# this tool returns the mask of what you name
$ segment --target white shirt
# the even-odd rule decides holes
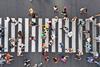
[[[91,40],[91,38],[89,36],[87,39],[87,42],[90,42]]]
[[[55,12],[58,8],[57,7],[53,7],[53,8]]]
[[[72,31],[70,32],[68,32],[68,37],[72,37]]]
[[[80,11],[82,11],[86,9],[87,8],[81,8]]]
[[[96,39],[99,43],[100,41],[100,34],[97,38],[96,36]]]

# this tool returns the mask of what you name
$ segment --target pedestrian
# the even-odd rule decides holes
[[[53,42],[56,37],[54,33],[52,33],[51,35],[51,39]]]
[[[56,57],[51,58],[53,59],[54,63],[58,63],[59,59]]]
[[[54,40],[50,39],[49,44],[49,46],[52,46],[53,45],[53,41]]]
[[[0,28],[0,38],[4,38],[4,29]]]
[[[0,44],[0,53],[3,49],[3,45]]]
[[[61,49],[64,49],[64,45],[65,44],[61,43],[60,44]]]
[[[31,67],[38,67],[38,64],[33,64],[35,65]]]
[[[94,63],[94,58],[92,57],[88,57],[86,58],[87,62],[92,63]]]
[[[34,40],[35,42],[35,39],[36,41],[35,36],[30,36],[29,38],[30,40]]]
[[[50,19],[48,22],[48,28],[51,27],[52,23],[52,21]]]
[[[19,48],[17,54],[17,56],[23,56],[22,53],[24,50],[25,45],[23,43],[19,45],[18,48]]]
[[[65,33],[68,33],[69,30],[65,25],[61,28],[60,29],[64,30]]]
[[[72,37],[73,33],[72,31],[71,31],[67,33],[67,35],[69,38]]]
[[[74,49],[70,48],[68,49],[67,49],[69,53],[72,53],[74,51],[72,50]]]
[[[10,48],[12,48],[16,47],[16,42],[15,38],[9,38],[10,44],[11,42]]]
[[[41,38],[45,40],[46,38],[45,32],[42,32],[41,37]]]
[[[88,42],[86,42],[85,49],[86,49],[86,53],[90,53],[92,50],[92,45]]]
[[[95,16],[92,16],[87,19],[89,20],[87,21],[92,22],[96,19]]]
[[[82,15],[86,15],[87,13],[87,8],[86,7],[82,7],[81,9],[80,7],[80,14]]]
[[[37,23],[33,21],[29,21],[29,25],[32,26],[38,26]]]
[[[25,67],[29,67],[31,65],[30,61],[32,60],[26,59],[24,61],[24,65]]]
[[[53,7],[54,13],[58,12],[58,6],[56,5]]]
[[[80,60],[81,60],[81,56],[83,55],[83,52],[80,52],[80,50],[78,48],[75,55],[75,59]]]
[[[27,14],[33,18],[37,18],[38,16],[37,17],[35,10],[34,12],[33,8],[29,8],[28,12],[29,10],[29,13]]]
[[[46,56],[44,57],[46,64],[49,60],[49,56]]]
[[[18,31],[18,38],[19,38],[23,39],[23,35],[22,31]]]
[[[61,61],[65,63],[67,62],[67,60],[68,56],[63,56],[65,55],[61,56]]]
[[[67,12],[67,8],[65,6],[61,14],[65,17],[64,18],[68,17]]]
[[[87,38],[87,42],[90,43],[91,41],[91,37],[88,36]]]
[[[5,53],[5,59],[7,64],[11,64],[10,63],[13,59],[13,57],[10,53],[6,52],[8,53]]]
[[[96,40],[98,42],[100,42],[100,35],[99,35],[95,38],[93,39]]]
[[[38,64],[38,67],[42,67],[43,65],[42,61],[41,63]]]

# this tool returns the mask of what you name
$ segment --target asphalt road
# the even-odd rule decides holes
[[[79,9],[82,7],[86,6],[88,9],[88,16],[94,15],[99,12],[100,12],[100,0],[91,0],[93,1],[89,0],[33,0],[32,5],[32,6],[37,13],[38,13],[39,17],[45,18],[47,17],[51,18],[54,17],[53,10],[53,8],[54,4],[58,5],[59,9],[62,10],[64,6],[66,6],[68,10],[68,16],[70,17],[77,16],[81,17],[79,13]],[[30,3],[29,0],[0,0],[0,17],[8,17],[6,16],[13,17],[30,17],[27,15],[28,9],[30,7]],[[8,64],[1,66],[0,67],[23,67],[23,60],[26,58],[30,58],[31,60],[31,64],[34,65],[35,63],[39,63],[41,62],[43,58],[41,57],[41,53],[25,53],[23,57],[18,57],[17,58],[16,53],[12,53],[14,56],[14,60],[15,58],[14,62],[11,63],[13,64]],[[96,65],[94,64],[90,64],[86,62],[85,57],[82,61],[78,61],[73,59],[73,55],[70,55],[70,59],[69,57],[67,64],[62,64],[64,63],[60,62],[58,64],[54,64],[50,59],[50,62],[46,64],[44,63],[43,67],[96,67]],[[57,53],[53,54],[54,53],[50,53],[50,57],[51,56],[57,55]],[[60,15],[59,15],[60,17],[62,16]]]
[[[2,67],[24,67],[23,64],[24,64],[23,60],[27,58],[30,59],[31,59],[31,63],[32,67],[34,64],[38,64],[42,62],[43,62],[43,67],[96,67],[96,64],[91,64],[86,62],[86,57],[85,59],[86,55],[84,56],[82,56],[82,60],[78,61],[80,60],[75,60],[74,58],[74,54],[64,54],[69,56],[68,60],[66,64],[62,62],[61,61],[56,64],[51,60],[53,59],[50,59],[48,63],[46,63],[42,60],[44,60],[42,56],[41,57],[41,53],[25,53],[23,57],[17,57],[15,53],[13,53],[13,54],[15,58],[14,57],[15,60],[10,64],[3,65]],[[51,58],[58,55],[57,53],[49,53],[50,57]]]

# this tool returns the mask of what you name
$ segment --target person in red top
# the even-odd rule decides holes
[[[9,53],[7,52],[5,55],[6,64],[7,62],[9,64],[13,59],[12,58],[13,56]]]

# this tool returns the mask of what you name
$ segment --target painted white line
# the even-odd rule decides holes
[[[41,36],[42,32],[42,18],[37,19],[39,20],[38,23],[39,26],[38,31],[39,35],[38,33],[38,52],[42,52],[42,40]]]
[[[18,32],[21,31],[22,33],[22,23],[21,25],[22,22],[22,18],[18,18],[18,21],[15,22],[21,22],[21,23],[18,24]],[[19,38],[18,40],[18,44],[17,51],[19,53],[21,48],[20,47],[22,44],[22,39]]]
[[[31,43],[32,47],[31,48],[31,52],[35,52],[36,50],[36,44],[35,40],[32,40]],[[36,39],[36,26],[32,26],[32,37],[33,35]],[[32,22],[36,22],[36,19],[32,19]]]
[[[99,54],[100,52],[100,41],[99,43]],[[100,34],[100,26],[99,28],[99,36]]]
[[[89,19],[86,19],[86,23],[85,26],[86,30],[89,30],[90,32],[90,23]],[[90,37],[90,34],[87,34],[86,37],[87,39],[89,35]]]
[[[76,52],[76,20],[72,21],[72,46],[73,52]]]
[[[93,51],[96,52],[97,50],[96,49],[97,43],[96,45],[96,40],[94,40],[96,37],[96,18],[92,23],[92,34],[93,42],[92,40],[93,46]]]
[[[49,43],[49,31],[46,31],[46,37],[45,41],[46,47],[49,47],[48,45]],[[49,29],[48,21],[50,20],[47,18],[45,18],[45,27],[46,25]],[[50,49],[46,48],[47,53],[49,50]]]
[[[86,22],[85,26],[86,30],[90,31],[90,23],[89,19],[84,20],[86,21]],[[85,51],[87,54],[89,50],[87,46],[91,43],[87,42],[85,44]],[[85,37],[86,35],[86,38],[88,38],[90,37],[90,33],[86,33]]]
[[[11,38],[15,39],[15,23],[11,23]],[[15,48],[14,46],[11,50],[11,52],[15,52]],[[15,42],[14,43],[15,45]]]
[[[55,29],[52,31],[52,35],[54,35],[54,38],[56,34],[55,28],[56,30],[56,25],[55,18],[53,18],[52,21],[52,29]],[[56,42],[55,38],[53,39],[52,52],[54,52],[56,51],[55,47],[56,49]]]
[[[22,45],[22,39],[18,39],[18,45],[17,56],[20,56],[22,52],[22,47],[21,49]]]
[[[82,41],[83,37],[82,39],[83,35],[82,37],[82,31],[83,29],[81,25],[78,27],[78,48],[80,52],[83,52]],[[84,22],[83,19],[79,19],[78,23],[79,22]]]
[[[2,26],[2,18],[0,18],[0,26]],[[0,37],[0,45],[2,45],[2,38]],[[2,28],[0,28],[1,31]],[[1,35],[0,36],[1,36]]]
[[[29,18],[25,18],[25,52],[28,52],[29,38]]]
[[[8,52],[8,33],[9,25],[8,27],[9,19],[5,20],[4,21],[4,27],[7,28],[3,30],[5,30],[4,33],[4,48],[5,48],[4,52]]]
[[[69,46],[69,39],[68,34],[65,33],[65,52],[68,52]],[[70,19],[66,18],[65,23],[65,28],[66,26],[69,30],[69,20]]]
[[[90,30],[90,24],[89,19],[86,19],[86,23],[85,27],[86,25],[86,30]]]
[[[18,21],[16,22],[21,22],[21,23],[18,24],[18,31],[22,31],[22,23],[22,18],[18,18]]]
[[[62,30],[59,28],[62,28],[62,19],[59,19],[58,24],[58,52],[62,52],[62,49],[60,43],[62,43]]]

